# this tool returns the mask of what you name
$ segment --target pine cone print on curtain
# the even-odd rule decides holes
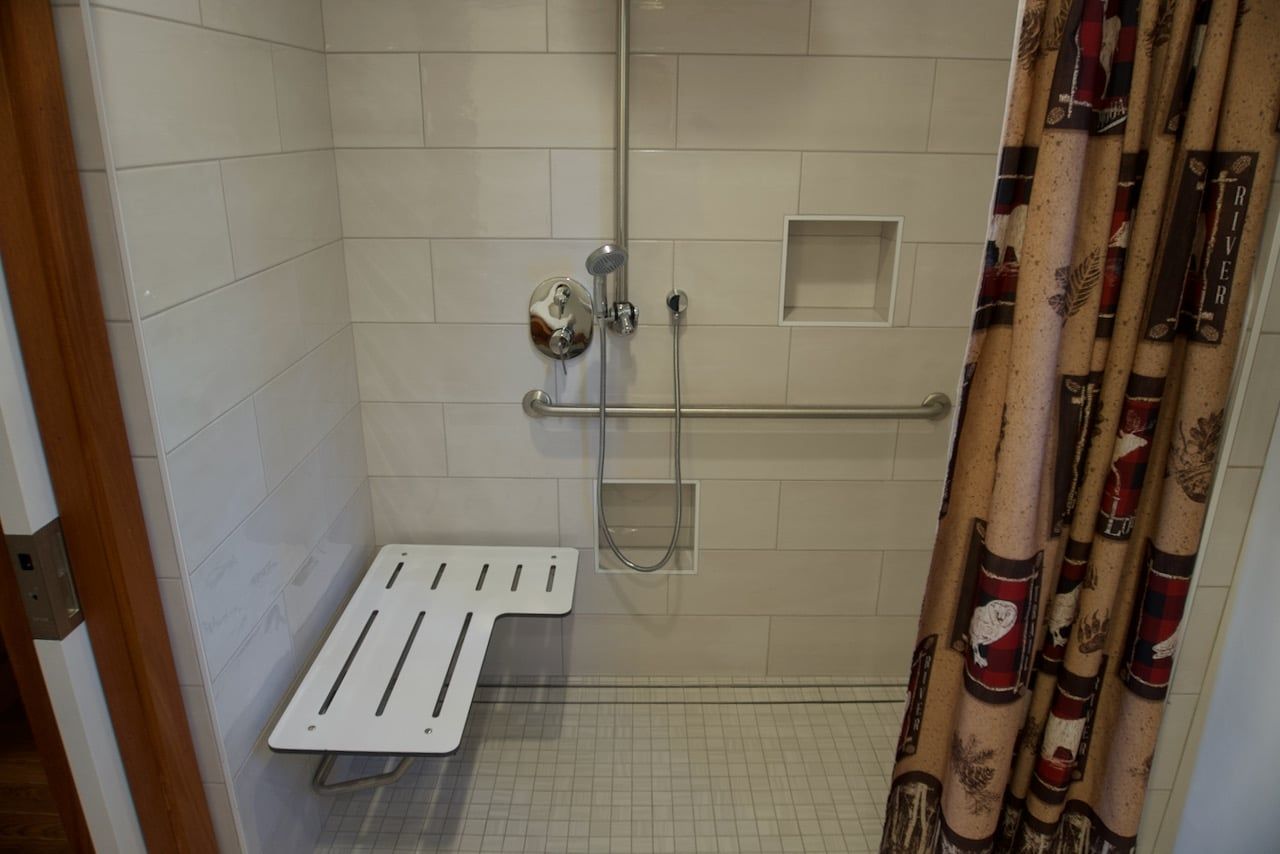
[[[1028,0],[1021,20],[985,251],[946,481],[882,840],[882,852],[1133,852],[1147,779],[1223,433],[1223,414],[1276,158],[1280,87],[1280,5],[1212,0]]]

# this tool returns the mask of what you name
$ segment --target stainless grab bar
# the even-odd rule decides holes
[[[950,398],[942,392],[935,392],[926,396],[919,406],[683,406],[681,412],[687,418],[820,419],[882,419],[939,420],[948,413],[952,405]],[[527,416],[536,418],[553,417],[590,418],[599,416],[599,406],[587,404],[556,404],[545,390],[532,389],[523,396],[522,407]],[[674,416],[674,408],[670,406],[611,405],[606,407],[607,414],[615,417],[668,418]]]

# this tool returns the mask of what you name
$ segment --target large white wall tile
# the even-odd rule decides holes
[[[556,481],[543,479],[434,478],[374,477],[371,481],[377,541],[382,544],[402,542],[416,543],[555,546],[558,538]]]
[[[932,552],[924,550],[910,551],[887,551],[883,553],[879,590],[875,612],[882,615],[914,616],[920,613]]]
[[[597,239],[613,233],[613,153],[603,150],[552,150],[550,154],[552,236],[559,238]]]
[[[923,243],[916,246],[910,310],[910,322],[912,326],[968,327],[972,320],[972,313],[983,260],[983,247],[978,244],[933,244]]]
[[[800,182],[800,154],[786,152],[680,151],[639,151],[632,156],[631,171],[632,236],[643,239],[773,240],[781,236],[784,215],[795,213]]]
[[[773,549],[777,544],[779,509],[779,483],[775,481],[702,481],[700,485],[699,506],[699,542],[702,549]]]
[[[827,675],[887,676],[901,677],[908,668],[916,634],[917,619],[913,617],[857,616],[853,617],[773,617],[770,621],[768,672],[770,676]]]
[[[304,583],[319,562],[350,557],[331,548],[321,553],[322,539],[365,479],[358,414],[354,412],[339,427],[332,431],[254,512],[192,575],[192,585],[208,667],[215,678],[250,631],[289,582]],[[291,626],[299,627],[308,614],[301,612]],[[321,575],[334,571],[320,566]]]
[[[213,682],[215,717],[224,746],[224,755],[234,775],[244,764],[277,705],[281,702],[295,675],[297,660],[290,642],[289,628],[282,602],[276,601],[248,635],[238,652]]]
[[[1280,365],[1280,334],[1264,334],[1259,337],[1249,384],[1245,390],[1230,458],[1230,465],[1260,467],[1264,462],[1280,402],[1280,372],[1275,366]]]
[[[774,240],[780,238],[785,214],[795,213],[800,179],[800,154],[793,152],[702,151],[635,151],[631,158],[631,237],[641,239]],[[552,189],[554,236],[559,237],[600,237],[613,231],[613,154],[608,151],[582,150],[552,151]]]
[[[555,676],[563,673],[563,643],[562,636],[564,620],[557,617],[537,617],[505,616],[495,623],[481,672],[482,678],[527,677],[534,676]]]
[[[612,93],[612,57],[599,54],[480,54],[449,53],[421,55],[423,105],[427,146],[604,147],[612,144],[613,126]]]
[[[850,481],[782,482],[778,528],[778,547],[785,549],[855,549],[916,550],[930,548],[933,543],[941,487],[938,482]]]
[[[323,151],[230,160],[221,164],[236,275],[245,276],[339,239],[342,235],[334,160],[331,152]]]
[[[1217,508],[1214,512],[1212,526],[1207,532],[1202,549],[1203,555],[1197,581],[1198,586],[1227,586],[1231,584],[1260,478],[1260,470],[1255,468],[1227,468],[1214,486],[1218,496]]]
[[[893,3],[880,3],[867,0],[812,0],[809,51],[816,54],[963,57],[1006,59],[1011,55],[1016,23],[1017,0],[979,0],[958,4],[948,0],[899,0]]]
[[[896,425],[893,421],[803,421],[768,419],[733,420],[708,419],[686,421],[683,452],[684,473],[689,478],[868,479],[889,479],[892,475]]]
[[[277,268],[288,272],[296,280],[298,291],[300,335],[304,352],[317,346],[350,322],[350,310],[344,265],[343,246],[339,240],[325,246]]]
[[[282,146],[287,151],[333,147],[333,139],[325,56],[318,52],[277,45],[272,50],[278,114]]]
[[[788,402],[799,404],[829,404],[848,405],[891,404],[914,405],[934,391],[952,392],[956,384],[967,338],[967,329],[874,329],[798,328],[792,330],[788,385]]]
[[[704,615],[850,615],[875,613],[877,589],[880,571],[880,553],[872,551],[823,551],[784,552],[764,550],[707,550],[700,554],[697,575],[672,575],[670,581],[670,613]]]
[[[936,64],[936,77],[933,90],[933,106],[930,121],[928,147],[930,151],[987,153],[998,151],[1010,66],[1008,60],[953,60],[939,59]]]
[[[248,851],[259,852],[296,852],[311,847],[321,830],[330,801],[312,791],[310,781],[314,768],[314,756],[273,753],[262,739],[255,744],[235,776],[234,786],[239,815]]]
[[[298,547],[286,542],[285,520],[280,501],[273,497],[265,502],[202,563],[192,573],[191,584],[207,668],[215,680],[299,566],[302,559]]]
[[[678,142],[681,148],[871,150],[924,151],[929,134],[934,62],[927,59],[730,56],[693,56],[680,57]],[[990,131],[998,136],[999,116]]]
[[[954,414],[954,408],[950,416],[939,421],[909,420],[900,421],[898,427],[898,440],[894,451],[893,480],[939,480],[944,478],[949,457]],[[954,401],[958,393],[954,389],[959,380],[958,373],[956,381],[949,386],[940,386],[938,390],[944,392]]]
[[[681,394],[686,403],[725,404],[781,404],[786,392],[787,350],[790,330],[782,328],[712,326],[699,326],[681,332]],[[670,404],[672,397],[672,344],[669,330],[650,327],[622,341],[616,335],[609,338],[609,401]],[[570,397],[578,401],[598,400],[598,357],[588,357],[590,361],[578,360],[567,365],[563,387]]]
[[[1171,689],[1174,694],[1194,693],[1200,690],[1209,666],[1228,596],[1228,589],[1219,587],[1199,587],[1196,592],[1189,609],[1185,614],[1177,643],[1175,668]]]
[[[670,0],[664,3],[634,3],[632,11],[633,48],[640,51],[685,53],[805,53],[807,42],[808,3],[803,0]]]
[[[574,614],[667,614],[668,596],[668,576],[665,572],[649,573],[603,573],[595,571],[594,554],[590,549],[580,550],[574,597]]]
[[[595,475],[597,424],[593,421],[566,419],[530,419],[518,403],[504,404],[447,404],[444,409],[449,476],[478,477],[559,477],[586,478]],[[630,419],[612,423],[607,437],[609,472],[613,477],[662,478],[670,474],[671,435],[669,422],[643,419]]]
[[[378,402],[477,402],[506,403],[519,401],[527,390],[541,386],[551,371],[529,343],[527,328],[516,326],[489,326],[450,324],[361,324],[355,326],[356,350],[362,400]],[[424,370],[427,365],[449,366],[448,370]]]
[[[108,6],[118,9],[137,12],[153,16],[196,24],[200,24],[200,15],[199,0],[93,0],[94,5]],[[77,0],[55,0],[55,5],[79,6]]]
[[[585,270],[585,257],[599,245],[595,240],[437,240],[432,242],[432,262],[435,281],[435,295],[439,321],[477,323],[494,322],[526,324],[529,319],[528,306],[531,293],[540,282],[554,276],[570,276],[590,288],[590,279]]]
[[[144,317],[228,283],[235,277],[219,163],[198,163],[117,171],[117,181],[128,259],[139,310]]]
[[[803,0],[676,0],[662,3],[632,3],[631,50],[673,53],[805,54],[808,38],[808,3]],[[606,52],[614,50],[617,4],[612,0],[547,0],[549,49],[555,51],[586,51]]]
[[[1148,780],[1151,788],[1158,790],[1169,789],[1173,785],[1178,766],[1182,758],[1198,700],[1198,695],[1175,695],[1168,698],[1160,725],[1159,734]]]
[[[212,0],[199,0],[204,26],[269,40],[320,50],[324,49],[324,32],[320,4],[312,0]]]
[[[345,258],[352,320],[382,322],[429,322],[435,319],[435,295],[433,291],[431,242],[424,239],[401,238],[397,239],[348,239],[344,241]]]
[[[778,316],[781,263],[781,242],[713,241],[675,241],[674,246],[674,286],[687,292],[690,303],[682,322],[691,325],[733,324],[738,325],[776,325]],[[666,321],[665,311],[659,314]]]
[[[545,0],[434,0],[425,4],[419,0],[323,0],[323,8],[328,50],[338,52],[363,51],[541,51],[546,49]]]
[[[567,620],[564,633],[566,671],[574,675],[615,674],[748,676],[764,674],[769,619],[762,617],[686,616],[679,617],[623,615],[606,616],[574,615]]]
[[[270,44],[259,41],[112,10],[95,9],[94,22],[107,126],[117,167],[254,154],[280,150]]]
[[[423,121],[418,56],[410,54],[336,54],[327,56],[327,72],[332,114],[334,145],[341,147],[419,146],[423,144]]]
[[[244,401],[168,455],[168,465],[179,538],[188,569],[196,568],[214,548],[243,521],[266,494],[252,402]]]
[[[337,152],[343,224],[347,237],[545,237],[550,235],[549,171],[546,152],[533,150],[397,149],[376,151],[351,149]]]
[[[367,482],[364,481],[284,590],[284,600],[295,649],[306,659],[321,640],[326,629],[336,618],[351,591],[361,578],[371,559],[374,541],[371,500]]]
[[[116,231],[116,219],[105,172],[80,172],[80,178],[88,229],[105,319],[109,321],[129,321],[131,316],[120,251],[120,245]]]
[[[614,143],[613,58],[600,54],[543,54],[443,53],[421,55],[423,113],[427,146],[558,147],[608,147]],[[676,65],[674,57],[637,55],[631,59],[631,144],[638,147],[674,146],[675,120]]]
[[[288,366],[305,351],[299,315],[298,261],[273,269],[155,315],[143,322],[156,411],[165,448],[170,450]]]
[[[443,407],[439,404],[364,402],[362,410],[368,469],[371,476],[445,476],[448,472],[444,431]]]
[[[984,240],[987,210],[994,182],[995,156],[960,154],[805,153],[799,210],[803,213],[849,215],[904,216],[903,240],[908,242],[979,243]]]
[[[335,335],[265,385],[253,397],[267,486],[273,489],[285,476],[359,402],[353,340],[349,329]]]
[[[519,401],[529,389],[543,384],[550,374],[549,362],[542,361],[529,342],[529,333],[521,326],[484,326],[453,324],[356,324],[356,360],[360,374],[361,397],[367,401],[386,401],[506,403]],[[423,365],[450,365],[449,370],[423,371]]]

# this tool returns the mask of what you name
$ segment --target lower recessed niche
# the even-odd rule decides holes
[[[611,534],[615,543],[632,561],[645,565],[656,563],[663,555],[670,540],[674,514],[674,483],[669,480],[606,480],[603,484],[603,503]],[[682,519],[676,551],[671,560],[660,573],[693,574],[697,571],[699,504],[698,482],[684,481],[682,485]],[[622,564],[610,550],[601,530],[601,522],[598,507],[596,513],[596,568],[600,573],[629,573],[634,572]]]
[[[897,283],[903,217],[891,217],[798,215],[786,217],[781,278],[780,321],[783,325],[891,326]]]

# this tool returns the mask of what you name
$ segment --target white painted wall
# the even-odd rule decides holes
[[[1275,722],[1275,710],[1280,707],[1280,661],[1273,653],[1280,645],[1280,573],[1276,572],[1275,555],[1280,552],[1280,529],[1274,524],[1280,509],[1280,445],[1274,431],[1248,528],[1234,598],[1230,605],[1219,667],[1212,684],[1210,703],[1174,851],[1187,854],[1212,850],[1231,851],[1272,851],[1280,838],[1280,812],[1275,809],[1276,793],[1280,788],[1280,729]]]

